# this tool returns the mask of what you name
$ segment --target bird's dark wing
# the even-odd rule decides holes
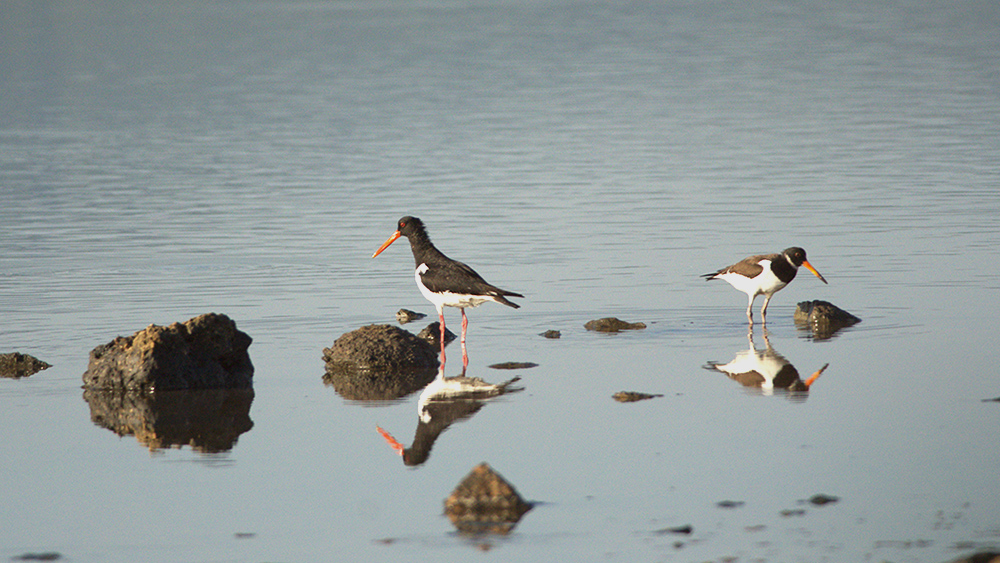
[[[421,280],[425,287],[433,292],[449,292],[459,294],[494,296],[500,298],[507,296],[524,297],[519,294],[501,289],[486,282],[480,275],[467,265],[461,262],[451,260],[427,264],[428,268],[421,276]]]
[[[764,269],[759,263],[764,260],[771,260],[772,262],[777,259],[780,255],[776,254],[770,254],[766,255],[757,255],[746,258],[730,266],[721,269],[714,273],[706,274],[702,276],[710,280],[727,273],[735,273],[749,278],[753,278],[759,275]]]

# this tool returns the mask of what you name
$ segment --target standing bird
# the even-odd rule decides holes
[[[440,320],[442,365],[444,361],[445,323],[443,313],[443,306],[460,307],[462,314],[462,324],[461,341],[463,353],[463,365],[468,365],[468,359],[465,345],[468,320],[465,311],[465,307],[475,307],[487,301],[491,301],[519,309],[518,304],[509,301],[506,297],[523,297],[523,295],[498,288],[488,283],[468,265],[447,257],[432,244],[422,221],[416,217],[406,216],[397,221],[397,229],[374,253],[372,258],[376,257],[399,237],[404,236],[409,240],[416,265],[415,276],[416,284],[425,298],[435,305]]]
[[[799,247],[791,247],[778,254],[755,255],[712,273],[702,275],[708,280],[719,279],[725,280],[735,288],[747,294],[749,299],[747,313],[751,327],[753,325],[752,306],[757,295],[766,295],[761,312],[762,323],[766,324],[766,309],[773,294],[782,289],[794,279],[800,266],[804,266],[824,283],[828,283],[825,279],[807,260],[805,250]]]

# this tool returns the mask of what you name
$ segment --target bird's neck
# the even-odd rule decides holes
[[[418,231],[409,235],[408,238],[414,258],[416,267],[421,265],[419,264],[425,263],[444,256],[431,242],[427,234],[422,231]]]

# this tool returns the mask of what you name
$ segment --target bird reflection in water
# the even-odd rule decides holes
[[[440,434],[455,422],[469,418],[481,409],[488,400],[509,393],[522,391],[523,387],[511,386],[521,378],[516,377],[499,384],[491,384],[477,377],[467,377],[464,366],[460,376],[445,377],[443,363],[435,379],[423,389],[418,400],[418,423],[412,445],[407,448],[385,430],[377,426],[376,429],[386,441],[403,459],[404,464],[408,466],[418,466],[426,462],[433,446]]]
[[[749,349],[737,353],[734,359],[727,363],[710,362],[705,365],[705,369],[721,372],[746,387],[759,389],[762,395],[772,395],[775,389],[787,390],[792,397],[800,397],[804,399],[811,386],[829,365],[825,364],[803,381],[795,367],[783,356],[773,349],[766,330],[763,335],[765,343],[765,350],[757,350],[754,344],[752,330],[748,333]]]

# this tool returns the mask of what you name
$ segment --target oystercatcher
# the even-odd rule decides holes
[[[435,305],[439,316],[441,335],[441,357],[444,364],[445,321],[442,308],[446,306],[461,308],[462,324],[461,340],[463,352],[463,364],[467,365],[468,359],[465,347],[467,327],[465,308],[477,306],[487,301],[491,301],[515,308],[519,308],[518,304],[509,301],[506,297],[523,297],[523,295],[498,288],[488,283],[468,265],[447,257],[432,244],[422,221],[416,217],[406,216],[397,221],[397,230],[373,253],[373,259],[400,237],[405,236],[409,240],[416,265],[415,276],[416,284],[425,298]]]
[[[778,254],[755,255],[712,273],[702,275],[708,280],[719,279],[725,280],[735,288],[747,294],[749,299],[747,313],[751,327],[753,325],[752,306],[757,295],[766,295],[761,311],[762,324],[766,324],[766,309],[773,294],[782,289],[794,279],[800,266],[804,266],[824,283],[828,283],[825,279],[807,260],[805,250],[799,247],[791,247]]]

